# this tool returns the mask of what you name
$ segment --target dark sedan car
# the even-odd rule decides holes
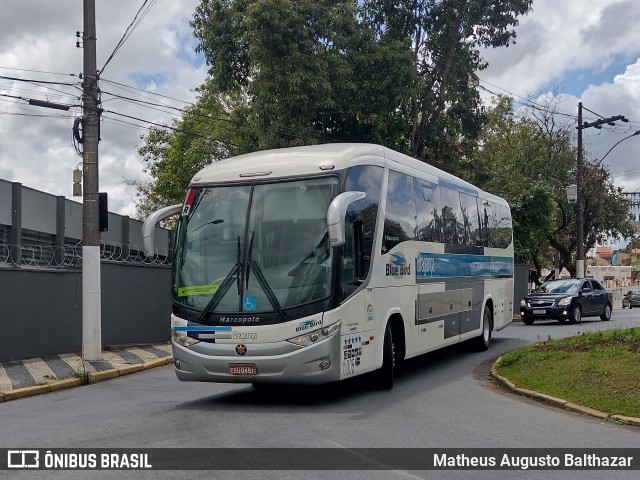
[[[631,309],[634,307],[640,307],[640,290],[631,290],[624,295],[622,299],[622,307],[624,308],[628,307]]]
[[[544,283],[521,301],[520,310],[521,318],[526,325],[530,325],[539,319],[555,319],[562,323],[568,320],[571,323],[580,323],[583,317],[600,316],[602,321],[610,321],[612,306],[612,295],[597,280],[589,278],[579,279],[572,278],[568,279],[552,280]]]

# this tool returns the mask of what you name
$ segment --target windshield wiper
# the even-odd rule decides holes
[[[258,264],[251,258],[254,236],[254,232],[252,232],[248,248],[245,268],[246,288],[249,286],[249,272],[253,270],[257,280],[265,293],[271,305],[277,313],[280,321],[284,321],[286,319],[286,315],[283,310],[277,298],[263,274]]]
[[[250,269],[253,269],[255,275],[258,282],[263,289],[269,301],[274,309],[277,313],[280,320],[283,321],[286,319],[286,315],[283,310],[278,300],[263,274],[258,264],[251,259],[248,259],[247,262]]]
[[[233,276],[236,275],[236,282],[238,290],[238,294],[240,294],[241,281],[240,278],[241,267],[240,244],[240,238],[238,235],[237,248],[237,260],[231,270],[224,279],[221,285],[202,311],[198,318],[199,322],[203,321],[209,312],[215,309],[222,298],[228,290],[233,282]]]

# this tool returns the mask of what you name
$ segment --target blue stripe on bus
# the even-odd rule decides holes
[[[418,253],[417,257],[416,280],[423,280],[438,278],[463,277],[501,276],[506,275],[513,275],[514,269],[514,265],[513,258],[509,257],[463,254],[454,254]]]
[[[174,326],[173,329],[175,331],[189,331],[212,332],[216,331],[221,332],[231,332],[233,327],[219,326],[218,327],[212,326],[194,326],[188,325],[190,326]]]

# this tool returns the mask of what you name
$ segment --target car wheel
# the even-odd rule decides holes
[[[534,321],[534,319],[530,317],[525,316],[521,318],[523,319],[522,320],[525,325],[533,325]]]
[[[575,305],[573,309],[571,318],[570,319],[570,323],[577,324],[581,323],[582,317],[581,312],[581,308],[579,305]]]
[[[600,317],[602,321],[609,321],[611,317],[611,305],[607,303],[605,306],[603,313]]]
[[[390,390],[393,388],[394,378],[394,372],[396,364],[396,348],[392,329],[390,324],[387,324],[383,344],[383,363],[381,368],[375,373],[375,385],[379,388],[385,390]]]
[[[489,349],[491,341],[492,327],[492,316],[491,309],[486,305],[483,312],[482,322],[483,321],[481,334],[473,340],[473,345],[476,350],[481,351],[485,351]]]

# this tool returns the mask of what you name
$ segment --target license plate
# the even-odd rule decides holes
[[[546,312],[546,310],[544,309],[534,309],[533,312],[533,314],[545,314]]]
[[[256,375],[257,371],[257,368],[255,364],[229,364],[229,373],[233,375]]]

